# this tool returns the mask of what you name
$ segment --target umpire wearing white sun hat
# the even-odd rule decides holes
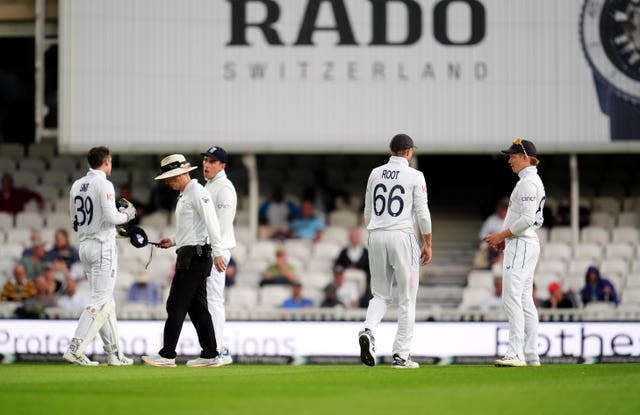
[[[222,365],[218,355],[214,329],[208,308],[206,290],[206,280],[210,273],[212,265],[212,246],[220,245],[220,227],[210,194],[196,179],[191,179],[189,172],[197,168],[192,166],[182,154],[172,154],[162,159],[161,164],[162,173],[154,180],[164,180],[167,185],[179,193],[175,214],[176,232],[172,237],[160,240],[159,244],[161,248],[177,247],[177,257],[174,276],[171,285],[166,307],[168,316],[164,328],[164,344],[158,355],[142,356],[142,360],[149,365],[164,367],[175,367],[176,348],[185,318],[188,313],[196,330],[202,350],[199,358],[188,361],[187,367],[213,367]]]

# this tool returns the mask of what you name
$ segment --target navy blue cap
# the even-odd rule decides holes
[[[226,164],[228,161],[228,155],[226,151],[222,148],[220,147],[212,146],[204,152],[200,154],[211,158],[219,161]]]

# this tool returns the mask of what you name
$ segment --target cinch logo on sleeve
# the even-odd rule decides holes
[[[522,202],[532,202],[536,200],[536,196],[522,196],[521,199]]]

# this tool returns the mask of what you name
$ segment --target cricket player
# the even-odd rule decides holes
[[[409,162],[413,156],[415,147],[412,138],[405,134],[398,134],[393,137],[390,143],[391,156],[388,163],[373,169],[368,180],[365,199],[364,217],[369,233],[369,257],[371,276],[371,289],[373,296],[369,303],[363,330],[359,334],[362,362],[369,366],[375,366],[376,362],[374,342],[374,333],[392,301],[392,287],[395,280],[397,285],[398,305],[398,325],[393,348],[393,368],[418,368],[419,364],[411,360],[410,351],[415,321],[415,309],[417,292],[419,281],[419,267],[430,262],[432,254],[432,228],[430,212],[428,207],[426,182],[423,173],[409,166]],[[422,248],[417,242],[413,220],[417,221],[422,237]]]
[[[220,227],[220,245],[213,250],[213,266],[211,270],[211,274],[206,283],[208,309],[212,317],[218,351],[222,365],[228,365],[233,361],[228,349],[223,346],[223,336],[226,317],[224,301],[224,295],[226,267],[229,262],[232,250],[236,244],[233,225],[237,206],[237,194],[234,186],[227,176],[225,170],[228,159],[228,153],[221,147],[212,146],[203,153],[203,173],[206,180],[205,189],[209,191],[216,211]],[[225,270],[219,272],[216,266],[221,268],[224,266]]]
[[[87,366],[96,366],[98,362],[89,360],[84,351],[99,331],[107,357],[107,363],[114,366],[133,365],[133,360],[123,355],[119,345],[115,304],[113,293],[117,274],[118,256],[115,238],[115,226],[126,223],[135,218],[136,211],[134,206],[129,203],[118,211],[116,207],[114,186],[107,178],[112,172],[112,160],[109,149],[101,146],[92,148],[88,153],[89,173],[74,182],[70,191],[70,216],[79,238],[79,256],[90,285],[90,304],[82,311],[72,342],[62,357],[70,363]]]
[[[540,362],[537,349],[537,343],[539,320],[532,294],[534,273],[540,253],[540,246],[536,231],[543,223],[543,210],[545,199],[545,190],[537,171],[538,160],[536,146],[530,141],[516,138],[510,147],[501,152],[508,155],[508,161],[513,172],[520,176],[511,195],[507,214],[504,221],[504,228],[500,231],[489,234],[484,240],[491,246],[503,251],[503,282],[502,301],[509,323],[509,342],[506,355],[501,359],[494,361],[495,366],[504,367],[540,366]]]

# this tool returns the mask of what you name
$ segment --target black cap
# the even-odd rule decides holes
[[[390,143],[390,150],[395,153],[396,152],[400,152],[411,148],[415,148],[414,142],[411,137],[405,134],[396,134],[392,139]]]
[[[212,146],[200,155],[211,157],[210,158],[217,160],[223,163],[227,163],[228,161],[228,155],[226,151],[222,148],[220,147]]]
[[[537,156],[537,150],[535,146],[531,141],[517,138],[512,142],[512,145],[507,149],[500,151],[504,154],[509,154],[522,153],[528,156]]]

